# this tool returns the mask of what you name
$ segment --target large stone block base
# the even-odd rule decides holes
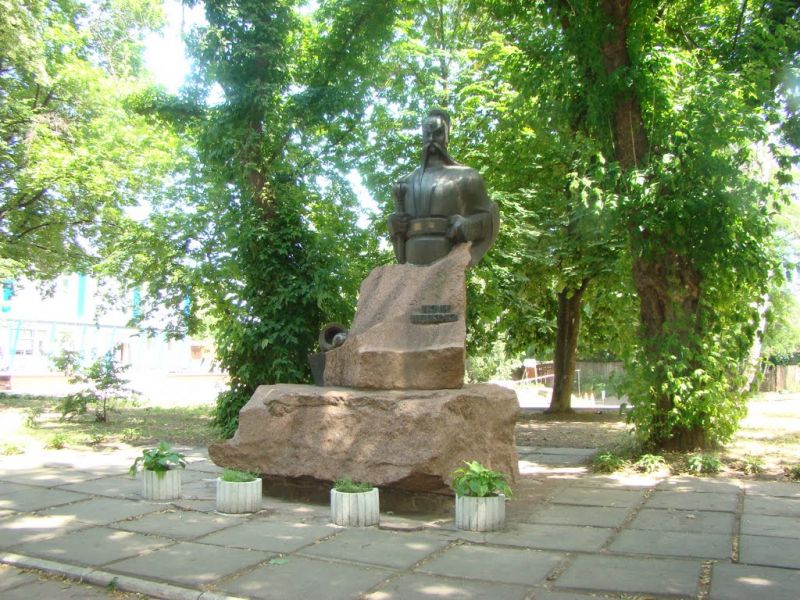
[[[210,458],[218,465],[252,471],[271,476],[329,481],[347,477],[385,487],[415,492],[449,493],[449,473],[467,460],[476,460],[507,475],[510,482],[517,480],[518,468],[514,437],[514,428],[519,408],[515,392],[499,386],[484,384],[449,390],[365,390],[297,385],[260,386],[240,414],[239,427],[233,439],[209,447]]]

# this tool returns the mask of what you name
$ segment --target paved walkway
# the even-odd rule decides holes
[[[246,517],[215,514],[213,480],[218,470],[200,451],[190,452],[191,464],[184,474],[184,500],[167,505],[141,501],[140,482],[124,474],[136,452],[86,453],[55,451],[35,457],[26,455],[0,458],[0,564],[0,598],[108,598],[105,589],[42,579],[22,568],[38,569],[95,584],[162,598],[214,600],[223,597],[316,600],[364,598],[372,600],[484,598],[488,599],[585,600],[592,598],[688,598],[704,600],[798,600],[800,591],[800,484],[685,478],[628,478],[588,475],[580,465],[587,452],[570,449],[520,448],[522,477],[515,499],[508,504],[508,528],[501,533],[475,534],[456,531],[447,515],[410,519],[383,514],[381,528],[343,529],[328,524],[327,507],[264,498],[263,511]]]

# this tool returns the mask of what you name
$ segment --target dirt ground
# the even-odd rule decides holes
[[[767,393],[756,396],[748,403],[748,414],[732,440],[714,452],[725,465],[723,474],[738,477],[750,477],[768,479],[784,479],[788,468],[800,466],[800,394]],[[606,448],[617,445],[630,428],[625,421],[625,417],[614,411],[602,411],[584,410],[566,417],[551,416],[537,410],[525,410],[519,419],[516,428],[517,445],[584,448]],[[667,457],[668,462],[674,463],[679,457]]]
[[[565,417],[545,414],[541,411],[525,410],[518,420],[515,433],[517,444],[523,446],[537,446],[587,448],[597,448],[613,444],[621,434],[628,430],[625,418],[616,411],[581,411]]]

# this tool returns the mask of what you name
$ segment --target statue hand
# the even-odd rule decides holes
[[[465,219],[460,215],[457,214],[450,217],[450,226],[446,235],[447,238],[457,243],[466,241],[465,230]]]

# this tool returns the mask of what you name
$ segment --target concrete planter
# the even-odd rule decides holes
[[[165,501],[181,498],[181,469],[173,469],[161,472],[143,469],[142,473],[143,491],[143,496],[145,500],[158,501]]]
[[[331,490],[331,519],[334,524],[349,527],[360,527],[377,525],[379,521],[379,488],[372,488],[369,492],[349,493],[340,492],[334,489]]]
[[[262,501],[262,479],[258,478],[249,482],[235,482],[225,481],[221,478],[217,478],[216,499],[216,507],[219,512],[232,514],[256,512],[261,509]]]
[[[496,496],[481,497],[461,496],[456,496],[455,513],[456,513],[455,524],[458,529],[483,532],[501,530],[505,523],[505,495],[501,494]]]

